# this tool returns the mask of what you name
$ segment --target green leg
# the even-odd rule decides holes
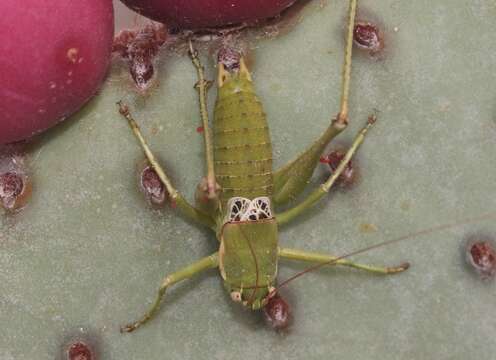
[[[127,119],[130,126],[140,143],[149,162],[165,186],[173,204],[175,204],[182,212],[184,214],[191,219],[213,229],[215,228],[215,223],[212,217],[190,205],[178,191],[174,187],[165,172],[156,159],[145,140],[136,122],[131,115],[127,106],[123,102],[119,101],[118,104],[120,114],[124,116]]]
[[[366,134],[369,129],[374,123],[376,119],[374,116],[370,116],[366,126],[363,128],[355,139],[351,147],[347,152],[336,170],[331,175],[326,182],[310,193],[308,197],[299,204],[288,210],[276,215],[277,220],[279,225],[283,225],[289,222],[302,213],[314,205],[318,201],[328,193],[330,189],[345,169],[347,165],[360,146],[363,142]]]
[[[279,256],[285,259],[309,262],[318,263],[329,263],[329,265],[339,265],[346,266],[379,274],[395,274],[404,271],[409,267],[408,262],[395,267],[379,267],[355,263],[348,260],[325,254],[304,251],[293,249],[287,249],[279,248]]]
[[[335,119],[321,137],[315,141],[312,145],[295,159],[274,173],[274,190],[273,199],[276,205],[281,205],[288,201],[293,199],[304,190],[318,163],[321,155],[330,141],[346,128],[348,121],[348,103],[351,73],[353,38],[353,32],[355,20],[357,4],[357,0],[350,0],[348,27],[342,75],[342,83],[340,111]]]
[[[162,300],[168,287],[181,281],[192,277],[206,270],[218,267],[218,253],[215,253],[198,261],[166,277],[163,281],[159,289],[157,298],[152,306],[139,321],[125,326],[121,328],[121,332],[131,332],[147,322],[158,312]]]
[[[189,42],[189,55],[197,71],[198,81],[195,87],[198,91],[199,96],[200,112],[202,123],[205,145],[205,151],[207,167],[207,175],[206,179],[207,191],[207,198],[211,200],[216,200],[218,203],[218,197],[220,189],[216,181],[214,165],[214,158],[213,143],[209,121],[207,102],[207,92],[211,83],[205,79],[204,68],[200,61],[197,51],[193,47],[191,40]]]
[[[336,126],[337,122],[333,121],[323,135],[304,152],[297,157],[296,159],[274,173],[274,189],[273,200],[276,205],[282,205],[287,202],[296,198],[305,188],[315,169],[319,163],[320,157],[323,152],[330,141],[338,135],[346,127]]]

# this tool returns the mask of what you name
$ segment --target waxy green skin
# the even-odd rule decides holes
[[[348,121],[348,98],[351,64],[352,39],[357,0],[350,0],[348,32],[344,57],[341,111],[319,138],[291,162],[274,172],[272,168],[272,147],[268,125],[261,102],[256,95],[253,81],[241,57],[239,70],[228,71],[219,62],[218,91],[213,124],[213,135],[210,130],[206,105],[207,82],[198,56],[190,41],[190,55],[197,71],[199,79],[196,87],[199,93],[200,113],[204,128],[207,174],[196,191],[196,205],[190,205],[172,184],[165,171],[158,163],[126,106],[120,102],[120,112],[128,121],[148,160],[165,186],[172,201],[183,215],[213,230],[219,242],[218,252],[197,261],[165,277],[159,289],[155,302],[140,320],[123,327],[122,331],[131,332],[151,319],[158,311],[166,290],[174,284],[207,270],[218,268],[226,288],[232,299],[254,310],[261,309],[276,292],[277,267],[280,258],[323,264],[348,266],[380,274],[393,274],[407,270],[407,263],[396,267],[378,267],[359,264],[330,255],[280,247],[278,229],[312,207],[316,202],[325,197],[363,141],[366,133],[374,122],[370,118],[367,124],[360,132],[335,172],[321,185],[312,191],[296,205],[279,213],[277,207],[297,198],[307,186],[322,153],[331,140],[346,128]],[[270,212],[264,218],[239,221],[229,217],[231,211],[228,207],[229,200],[237,197],[251,200],[262,197],[269,199]]]

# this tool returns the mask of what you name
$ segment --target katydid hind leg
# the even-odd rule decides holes
[[[328,193],[337,180],[345,170],[352,158],[363,142],[367,133],[376,121],[376,117],[372,114],[368,119],[366,126],[362,128],[337,168],[329,177],[325,182],[315,189],[302,201],[293,207],[281,213],[276,214],[276,218],[279,225],[283,225],[288,223],[292,220],[308,210]]]
[[[344,128],[335,125],[334,121],[319,138],[306,150],[295,159],[274,173],[274,190],[273,199],[276,205],[282,205],[296,198],[306,187],[315,170],[319,163],[320,157],[331,140],[337,136]]]
[[[281,205],[293,199],[301,193],[306,187],[319,161],[321,155],[331,140],[347,127],[348,121],[348,104],[351,74],[353,39],[353,32],[357,7],[357,0],[350,0],[349,15],[342,73],[341,101],[340,110],[335,120],[334,119],[326,130],[312,145],[295,159],[274,173],[274,194],[273,198],[276,205]]]
[[[207,96],[208,90],[212,83],[211,81],[206,80],[205,75],[204,67],[201,62],[197,51],[193,46],[191,39],[189,42],[189,55],[197,72],[198,80],[195,86],[198,92],[199,98],[199,108],[202,125],[201,125],[205,146],[205,155],[207,170],[206,180],[207,190],[207,196],[209,200],[218,202],[219,198],[218,185],[216,181],[214,162],[214,155],[213,138],[210,126],[207,102]]]
[[[121,327],[121,332],[131,332],[143,325],[156,316],[160,308],[161,303],[165,295],[167,289],[171,286],[183,280],[188,279],[209,269],[217,268],[219,264],[218,253],[215,253],[198,261],[184,268],[165,277],[158,291],[155,301],[141,319],[125,326]]]

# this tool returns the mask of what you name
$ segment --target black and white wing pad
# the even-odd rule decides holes
[[[228,211],[225,222],[239,222],[254,221],[272,218],[270,199],[267,197],[258,197],[252,200],[241,197],[232,197],[227,204]]]

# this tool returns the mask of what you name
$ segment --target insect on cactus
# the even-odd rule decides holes
[[[316,268],[324,264],[343,265],[381,274],[394,274],[407,270],[408,264],[392,267],[379,267],[355,263],[341,257],[280,247],[278,240],[278,228],[287,224],[325,197],[364,140],[366,134],[376,121],[372,115],[357,136],[338,167],[324,183],[314,190],[302,201],[293,207],[278,213],[277,207],[296,197],[304,190],[317,165],[321,155],[328,143],[345,129],[348,123],[348,104],[354,25],[358,0],[350,0],[346,42],[345,47],[340,111],[320,137],[295,159],[274,173],[272,167],[272,148],[267,121],[260,101],[256,96],[252,79],[241,54],[234,63],[230,51],[227,63],[221,52],[218,63],[218,91],[212,130],[210,129],[206,101],[208,86],[198,55],[190,41],[190,56],[198,74],[199,80],[196,87],[199,93],[200,111],[203,124],[206,154],[207,174],[198,187],[195,206],[189,204],[172,184],[165,171],[157,162],[126,105],[119,101],[119,112],[126,118],[140,143],[150,163],[167,189],[171,200],[184,215],[213,230],[219,242],[218,251],[168,276],[163,280],[154,303],[141,319],[122,328],[123,332],[131,332],[151,319],[157,312],[167,289],[177,283],[210,269],[218,268],[227,290],[233,300],[253,310],[263,309],[277,295],[277,266],[279,258],[316,263]]]

